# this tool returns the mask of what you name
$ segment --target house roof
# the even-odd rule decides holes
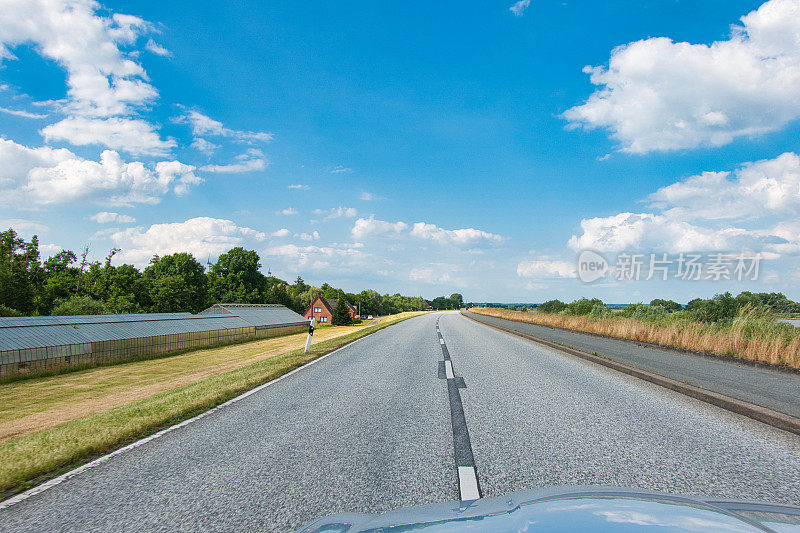
[[[221,303],[216,304],[201,312],[201,314],[227,314],[236,316],[248,322],[257,328],[264,328],[286,326],[290,325],[307,324],[307,319],[282,305],[278,304],[249,304]]]
[[[331,314],[338,304],[338,299],[327,299],[321,296],[318,298]],[[357,311],[355,307],[345,300],[345,304],[352,312],[356,313]],[[312,307],[314,302],[313,301],[309,308]]]

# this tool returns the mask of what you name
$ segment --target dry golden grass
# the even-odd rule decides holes
[[[695,351],[727,356],[779,366],[800,368],[800,335],[791,328],[756,318],[752,314],[746,313],[736,318],[731,325],[720,326],[687,319],[649,321],[617,316],[603,317],[573,316],[545,313],[530,313],[491,308],[472,308],[475,313],[531,323],[568,329]]]
[[[67,374],[37,378],[0,385],[3,401],[0,405],[0,443],[39,430],[82,417],[103,412],[165,391],[200,381],[210,376],[239,368],[260,360],[302,347],[305,343],[306,332],[276,338],[260,340],[224,347],[199,350],[171,357],[140,361],[90,369]],[[317,329],[314,340],[318,342],[351,333],[360,326],[334,326]]]
[[[0,393],[4,400],[0,405],[1,427],[19,427],[22,421],[37,420],[41,425],[6,436],[0,447],[0,493],[24,488],[37,478],[156,431],[162,427],[193,416],[260,384],[275,378],[353,340],[420,313],[403,313],[386,317],[373,326],[328,327],[315,331],[315,341],[309,354],[302,353],[306,333],[189,353],[169,358],[131,363],[0,385]]]

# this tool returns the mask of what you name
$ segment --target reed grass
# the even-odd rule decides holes
[[[608,314],[600,317],[580,316],[540,312],[530,313],[493,308],[471,308],[472,312],[479,314],[541,325],[550,326],[681,349],[726,356],[783,367],[800,368],[800,330],[791,325],[776,322],[773,317],[751,307],[744,307],[733,320],[715,323],[694,320],[688,312],[673,313],[664,317],[649,320]]]

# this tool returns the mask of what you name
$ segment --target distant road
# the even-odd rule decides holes
[[[673,492],[797,503],[800,492],[800,438],[631,377],[534,344],[474,322],[456,313],[435,313],[414,318],[378,332],[231,405],[116,457],[0,512],[0,531],[174,531],[179,530],[252,531],[293,529],[323,515],[340,512],[378,512],[407,505],[457,500],[462,492],[456,467],[457,456],[465,456],[463,435],[454,437],[452,384],[462,377],[467,388],[457,388],[481,493],[490,496],[550,485],[599,484],[630,486]],[[444,365],[444,353],[449,354],[450,365]],[[437,318],[442,341],[436,333]]]

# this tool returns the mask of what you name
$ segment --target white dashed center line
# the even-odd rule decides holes
[[[460,495],[462,501],[476,500],[480,498],[475,467],[459,466],[458,471]]]
[[[454,378],[454,374],[453,370],[452,363],[449,359],[445,363],[446,378],[448,379],[452,379]]]

